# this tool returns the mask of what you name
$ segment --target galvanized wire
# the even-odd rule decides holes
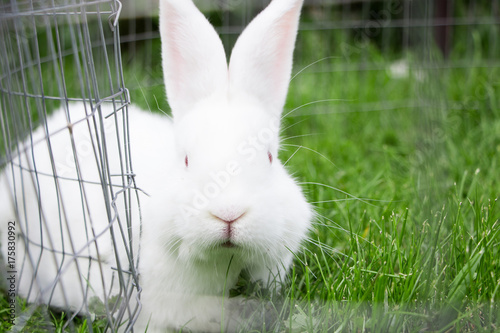
[[[482,2],[458,0],[437,1],[425,0],[305,0],[295,57],[295,73],[303,69],[305,57],[309,59],[314,47],[318,49],[316,60],[325,58],[301,73],[301,76],[322,73],[333,73],[337,79],[339,75],[361,74],[369,71],[376,72],[382,84],[386,78],[392,62],[400,60],[406,65],[407,73],[434,73],[436,69],[481,67],[497,69],[500,65],[500,46],[500,1]],[[248,1],[240,0],[195,0],[196,4],[200,7],[216,26],[228,55],[237,37],[254,16],[267,4],[269,0]],[[157,40],[159,36],[156,23],[149,17],[139,17],[145,29],[136,28],[139,24],[130,18],[128,26],[130,32],[121,39],[125,47],[142,41],[140,53],[151,47],[147,40]],[[330,112],[354,112],[351,103],[336,103],[334,108],[330,105],[318,105],[295,112],[293,116]],[[380,96],[380,105],[376,106],[370,101],[363,105],[362,101],[357,101],[356,106],[361,110],[373,108],[381,110],[399,105],[405,101],[391,101]],[[485,49],[480,62],[472,62],[475,34],[479,29],[484,40]],[[464,44],[465,51],[462,57],[449,58],[450,51],[458,41]],[[144,90],[162,84],[161,78],[140,83]],[[372,57],[370,47],[377,47],[384,58],[384,62]],[[144,64],[143,69],[154,71],[157,65],[156,60]],[[423,104],[422,95],[409,101],[418,106]],[[136,46],[123,56],[134,60]],[[318,45],[305,45],[302,40],[318,40]],[[295,96],[289,96],[291,104],[301,103],[294,100]],[[130,90],[134,88],[135,82],[128,82]],[[317,98],[328,99],[329,95],[322,95]],[[439,8],[446,3],[445,13]],[[156,11],[149,14],[154,17]]]
[[[140,208],[130,155],[128,119],[129,96],[123,78],[118,20],[122,6],[119,0],[85,1],[81,0],[47,1],[13,1],[0,3],[0,122],[2,130],[2,169],[10,171],[13,191],[10,199],[15,206],[18,224],[25,256],[17,261],[19,285],[28,283],[27,300],[36,304],[43,301],[41,292],[51,295],[60,287],[67,308],[71,308],[67,296],[73,292],[57,284],[73,261],[78,272],[78,281],[73,287],[82,289],[84,296],[89,294],[90,265],[97,265],[101,276],[112,275],[112,284],[118,284],[119,294],[110,294],[114,286],[109,286],[108,294],[102,295],[108,328],[115,332],[121,326],[131,329],[140,310],[138,295],[140,291],[137,268],[139,259],[138,246],[134,242],[138,235],[132,235],[135,225],[140,225]],[[77,151],[78,143],[71,130],[72,126],[87,124],[91,147],[90,159],[94,159],[100,182],[91,181],[81,176],[81,159]],[[77,171],[75,176],[67,177],[56,164],[53,148],[54,136],[62,131],[69,132],[71,157],[68,167]],[[45,233],[45,237],[33,238],[31,230],[41,230],[48,225],[43,200],[58,202],[60,232]],[[68,199],[60,191],[62,181],[79,183],[79,197],[84,221],[75,221],[74,212],[68,210]],[[119,248],[125,248],[128,258],[124,262],[116,255],[112,268],[102,266],[97,239],[107,236],[117,254]],[[95,216],[89,201],[89,186],[100,186],[106,209],[106,216]],[[72,319],[78,314],[86,314],[89,326],[96,318],[89,299],[85,299],[67,318],[65,327],[72,327]],[[45,269],[42,259],[51,256],[58,269],[53,273],[54,282],[47,291],[47,284],[39,281],[40,272]],[[48,128],[47,122],[51,112],[57,108],[65,110],[67,125],[56,131]],[[32,151],[46,145],[50,158],[52,170],[39,170],[39,162]],[[81,243],[64,234],[64,230],[71,230],[76,222],[85,224],[85,242]],[[52,176],[57,194],[54,198],[41,198],[44,191],[40,177]],[[95,218],[108,220],[107,227],[98,233],[94,230]],[[104,126],[105,119],[114,123],[116,138],[110,138]],[[70,110],[75,101],[83,103],[82,114],[76,114]],[[37,127],[44,128],[45,134],[42,138],[34,138],[33,133]],[[62,250],[55,249],[53,239],[63,237]],[[37,200],[29,201],[25,195],[29,190],[37,194]],[[38,219],[32,219],[29,210],[37,210]],[[119,173],[109,167],[118,160]],[[25,317],[35,310],[33,306],[27,312],[17,314]],[[97,257],[88,256],[94,250]],[[47,299],[50,306],[52,296]],[[109,302],[112,295],[115,301]]]

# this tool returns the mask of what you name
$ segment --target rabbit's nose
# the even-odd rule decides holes
[[[212,211],[210,213],[213,217],[224,222],[228,224],[232,224],[238,220],[246,214],[246,211],[241,209],[228,208],[226,209],[220,209]]]

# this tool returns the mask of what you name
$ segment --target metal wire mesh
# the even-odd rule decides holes
[[[138,248],[133,244],[135,225],[140,225],[139,207],[130,157],[127,115],[129,99],[123,80],[118,20],[122,4],[117,0],[84,1],[76,0],[55,1],[3,1],[0,6],[0,123],[2,128],[1,151],[3,172],[9,176],[10,198],[2,198],[3,203],[14,205],[18,232],[16,272],[18,288],[30,303],[44,303],[71,311],[64,326],[71,327],[73,318],[78,314],[86,316],[89,324],[96,320],[105,320],[107,327],[114,331],[119,327],[131,327],[139,311],[139,303],[129,301],[137,298],[139,288],[137,268],[138,262]],[[21,329],[37,306],[32,306],[23,312],[18,311],[17,329]],[[59,108],[60,126],[49,126],[52,112]],[[75,303],[74,294],[80,294],[81,304]],[[55,224],[60,226],[58,231],[48,227]],[[75,133],[83,133],[84,140],[80,140]],[[37,152],[44,152],[48,156],[40,156]],[[127,253],[125,257],[117,255],[121,252]],[[96,199],[102,203],[95,207]],[[101,244],[109,244],[107,250]]]
[[[300,76],[328,77],[341,83],[344,75],[362,75],[367,72],[377,73],[381,85],[386,81],[388,73],[394,77],[405,75],[416,75],[415,82],[425,88],[424,72],[428,71],[427,79],[436,80],[435,69],[486,67],[498,67],[500,8],[499,1],[483,2],[451,0],[438,2],[427,0],[418,1],[408,0],[305,0],[295,55],[295,72],[301,71]],[[127,8],[132,8],[127,15],[129,19],[121,28],[127,32],[122,38],[125,51],[124,58],[131,62],[143,59],[142,69],[151,74],[151,79],[138,83],[132,80],[127,82],[132,94],[142,99],[141,89],[151,89],[163,84],[161,77],[155,75],[159,58],[155,58],[159,36],[157,29],[156,12],[151,10],[150,16],[143,12],[140,17],[133,17],[133,4],[125,3]],[[266,5],[269,1],[215,0],[194,0],[209,18],[220,34],[228,55],[239,34],[254,16]],[[407,96],[406,100],[392,101],[381,92],[376,101],[356,104],[362,110],[389,109],[419,105],[427,98],[420,91],[414,91],[419,95]],[[331,112],[332,106],[317,104],[294,114]],[[352,104],[341,103],[334,108],[339,112],[353,112]],[[480,61],[470,62],[478,48],[482,48]],[[318,61],[303,71],[304,65],[311,64],[311,58]],[[373,55],[373,48],[379,48],[378,58]],[[328,91],[319,98],[332,98]],[[293,105],[299,102],[293,100],[296,96],[289,96]],[[159,102],[162,107],[169,108],[165,103]],[[322,92],[319,85],[316,90]],[[340,94],[340,98],[348,94]]]

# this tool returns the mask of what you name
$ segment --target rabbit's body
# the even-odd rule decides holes
[[[149,332],[186,328],[196,331],[234,330],[246,311],[243,299],[226,297],[243,270],[253,279],[276,285],[282,281],[310,225],[312,212],[299,187],[278,160],[280,119],[290,76],[294,43],[302,1],[275,0],[249,25],[236,44],[228,68],[221,42],[215,31],[191,1],[161,0],[160,5],[160,27],[167,94],[174,119],[129,107],[131,157],[136,184],[147,196],[141,194],[142,238],[132,240],[135,254],[140,240],[140,300],[142,307],[136,326],[139,331],[147,327]],[[78,258],[79,267],[61,255],[44,252],[38,276],[41,288],[49,289],[57,277],[66,294],[57,292],[41,300],[57,306],[68,305],[79,312],[87,282],[91,295],[113,295],[111,273],[118,257],[122,263],[127,262],[125,249],[120,247],[115,251],[110,240],[109,222],[115,213],[107,211],[95,160],[88,156],[79,160],[81,179],[94,182],[85,186],[88,192],[83,210],[80,183],[61,178],[59,182],[61,197],[67,210],[65,219],[71,220],[71,226],[63,226],[64,238],[60,234],[60,217],[53,177],[44,176],[40,194],[44,214],[42,239],[48,248],[62,251],[62,240],[73,249],[84,248],[90,238],[103,232],[91,249],[80,255],[93,258],[90,267],[88,258]],[[77,149],[79,142],[93,142],[85,121],[68,128],[65,111],[59,110],[47,121],[48,128],[64,128],[61,132],[50,137],[57,166],[73,158],[69,129],[73,132]],[[26,207],[18,207],[19,219],[30,221],[29,239],[41,239],[36,230],[40,224],[36,192],[33,186],[24,195]],[[42,142],[33,149],[38,171],[52,174],[47,146]],[[110,155],[118,155],[113,116],[103,121]],[[0,191],[12,190],[8,167],[0,179]],[[2,221],[15,219],[13,207],[2,207]],[[83,104],[70,104],[69,114],[84,114]],[[110,162],[110,174],[123,172],[117,159]],[[76,178],[77,169],[58,170],[58,174],[67,173],[68,178]],[[45,132],[40,127],[33,136],[43,137]],[[26,286],[21,283],[19,292],[26,296]],[[56,276],[59,266],[64,267],[61,276]],[[102,115],[112,113],[103,106]],[[36,259],[40,253],[28,253]],[[118,199],[117,210],[123,210]],[[69,239],[75,240],[76,244],[68,244]],[[24,194],[17,192],[19,201]],[[16,176],[16,184],[22,180]]]
[[[243,270],[254,280],[261,280],[266,285],[279,286],[308,228],[311,215],[309,207],[296,183],[289,177],[281,164],[269,161],[268,149],[270,141],[277,143],[276,138],[267,137],[270,133],[278,134],[269,117],[259,117],[259,111],[248,101],[246,109],[241,107],[236,111],[229,101],[216,97],[214,108],[217,112],[208,117],[202,109],[193,111],[191,120],[187,118],[174,125],[174,131],[193,134],[177,143],[188,148],[188,168],[185,167],[184,153],[178,154],[175,159],[183,167],[178,177],[170,178],[174,188],[179,189],[169,202],[172,206],[150,199],[154,207],[165,206],[164,217],[169,212],[175,211],[168,223],[144,226],[144,242],[149,245],[142,250],[141,263],[144,289],[142,301],[144,307],[143,311],[152,313],[151,328],[172,322],[185,323],[195,316],[200,319],[187,326],[192,329],[206,331],[210,322],[214,331],[220,331],[221,311],[226,311],[226,320],[236,319],[234,312],[243,306],[240,299],[226,300],[223,308],[221,296],[232,288]],[[169,290],[173,293],[169,297],[147,292],[145,288]],[[221,217],[237,217],[243,213],[232,225],[229,238],[227,222],[221,221]],[[159,262],[157,252],[170,253]],[[252,142],[258,142],[262,149],[253,148]],[[213,146],[225,147],[214,153]],[[157,308],[172,309],[164,312],[158,312]],[[277,154],[277,146],[270,150]],[[144,224],[148,223],[148,218],[144,217]],[[180,274],[173,279],[171,274]],[[190,173],[197,176],[190,179]]]
[[[48,303],[57,307],[64,308],[69,305],[72,311],[82,312],[84,293],[89,293],[88,299],[94,295],[101,297],[111,291],[111,274],[105,273],[116,266],[115,251],[110,236],[109,228],[113,226],[115,235],[119,234],[118,223],[115,218],[117,212],[123,215],[123,200],[116,200],[117,211],[107,210],[95,155],[91,145],[96,144],[95,130],[90,130],[86,121],[78,122],[88,115],[83,104],[71,103],[68,108],[73,124],[71,128],[76,155],[74,155],[65,111],[61,108],[48,118],[47,130],[50,135],[50,151],[44,128],[39,126],[33,133],[32,137],[19,147],[20,154],[15,154],[12,162],[14,167],[7,166],[0,175],[0,192],[3,198],[0,209],[2,222],[2,256],[7,261],[7,250],[6,233],[7,221],[16,221],[16,232],[24,234],[29,241],[29,255],[25,253],[24,237],[18,237],[16,249],[16,268],[20,274],[18,293],[30,301]],[[132,124],[131,143],[137,169],[147,171],[136,178],[143,180],[145,187],[152,187],[147,183],[154,178],[144,176],[155,172],[159,182],[168,183],[165,179],[166,174],[154,169],[169,162],[173,153],[172,125],[169,118],[129,107],[129,119]],[[122,174],[119,155],[114,117],[103,121],[110,175]],[[128,262],[124,248],[119,246],[117,254],[123,264]],[[147,162],[160,149],[165,155],[153,157],[158,164]],[[102,106],[102,113],[107,116],[114,109]],[[113,195],[119,196],[120,187],[113,187]],[[71,253],[77,253],[78,261],[73,260]],[[37,174],[27,171],[36,169]],[[87,280],[90,288],[86,290]],[[75,159],[79,167],[75,168]],[[16,215],[15,201],[18,207]],[[55,174],[59,177],[56,183]],[[94,245],[93,238],[98,240]],[[138,211],[132,211],[136,216]]]

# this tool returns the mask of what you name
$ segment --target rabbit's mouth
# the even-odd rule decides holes
[[[226,241],[220,245],[221,247],[226,248],[234,248],[238,246],[236,245],[229,240]]]

